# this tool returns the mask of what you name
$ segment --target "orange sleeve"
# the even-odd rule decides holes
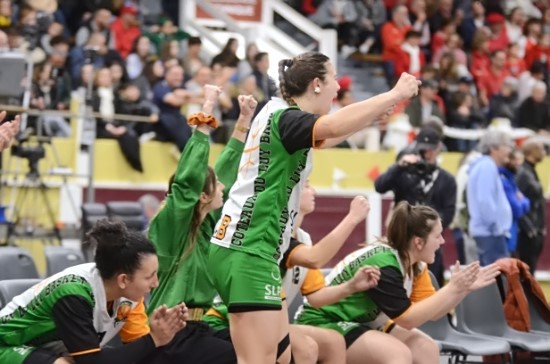
[[[435,293],[435,289],[432,285],[427,266],[425,266],[424,270],[419,276],[414,279],[412,293],[410,299],[412,303],[418,302],[429,297]]]
[[[320,290],[326,286],[324,277],[322,273],[319,269],[309,269],[307,274],[300,289],[302,295],[306,296]]]
[[[137,304],[137,306],[129,312],[126,321],[119,334],[120,337],[123,343],[126,343],[134,341],[150,333],[150,329],[148,323],[148,318],[146,314],[143,299]]]

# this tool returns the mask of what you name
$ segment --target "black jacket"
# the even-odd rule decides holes
[[[522,217],[519,223],[521,228],[528,236],[533,237],[538,234],[543,234],[545,230],[545,200],[542,186],[540,182],[534,165],[526,161],[525,161],[518,171],[516,177],[516,182],[519,189],[531,202],[531,207],[527,214]]]
[[[395,203],[405,200],[412,204],[424,204],[433,207],[441,216],[443,228],[448,227],[452,221],[455,213],[456,205],[456,193],[457,187],[454,177],[448,172],[438,167],[435,172],[424,177],[418,174],[409,172],[409,169],[398,164],[394,164],[383,174],[379,176],[375,182],[375,188],[378,193],[385,193],[393,190]],[[426,180],[424,185],[429,186],[435,175],[435,180],[427,192],[423,191],[422,187],[422,179]]]

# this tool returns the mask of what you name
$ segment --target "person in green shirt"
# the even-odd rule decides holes
[[[169,42],[173,40],[180,42],[188,38],[189,38],[189,34],[176,26],[174,24],[169,18],[163,16],[158,19],[156,26],[151,27],[151,31],[145,35],[151,40],[159,56],[164,43]]]
[[[350,105],[330,114],[331,106],[339,88],[335,68],[327,56],[312,51],[279,62],[280,88],[287,105],[283,106],[271,99],[255,118],[246,145],[241,165],[242,170],[226,202],[212,238],[208,260],[209,268],[217,290],[229,310],[231,336],[240,363],[272,363],[276,362],[277,344],[288,336],[289,326],[282,311],[281,288],[282,282],[278,264],[289,243],[293,223],[299,211],[299,196],[311,169],[311,148],[336,145],[349,136],[371,124],[394,105],[417,94],[420,82],[413,75],[403,73],[393,90]],[[286,350],[285,356],[279,359],[280,364],[289,363],[291,350]]]
[[[489,285],[499,273],[498,268],[494,265],[481,268],[478,261],[460,269],[458,263],[451,269],[453,273],[449,283],[436,292],[431,282],[427,267],[435,258],[435,253],[444,242],[440,217],[433,208],[421,205],[413,206],[403,200],[395,208],[388,227],[387,237],[385,241],[367,245],[363,248],[351,253],[335,266],[326,279],[328,286],[341,285],[352,278],[356,271],[366,266],[378,266],[381,274],[377,286],[365,292],[358,292],[348,296],[333,304],[317,308],[306,304],[297,319],[297,323],[335,330],[345,337],[347,348],[347,363],[416,363],[439,364],[439,348],[433,339],[416,329],[429,320],[436,320],[448,313],[470,292]]]
[[[247,132],[257,103],[252,97],[241,96],[239,100],[241,111],[233,136],[220,155],[214,169],[208,167],[210,145],[209,140],[210,126],[204,123],[198,125],[182,154],[176,171],[170,183],[166,198],[157,215],[151,220],[148,233],[151,240],[156,247],[159,259],[159,286],[153,290],[148,307],[149,312],[161,305],[171,305],[183,302],[189,307],[190,320],[186,330],[187,336],[179,336],[181,343],[174,351],[174,358],[183,358],[194,363],[232,363],[236,362],[233,347],[225,341],[216,338],[208,326],[200,321],[203,314],[212,304],[216,293],[206,263],[210,237],[213,231],[226,195],[235,180]],[[210,115],[221,93],[218,87],[207,85],[205,89],[205,103],[200,118],[213,119]]]

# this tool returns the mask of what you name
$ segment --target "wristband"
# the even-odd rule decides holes
[[[235,130],[237,130],[238,131],[247,134],[250,129],[249,127],[245,127],[241,125],[240,126],[237,122],[237,124],[235,124]]]
[[[213,128],[217,128],[219,126],[219,122],[218,121],[214,116],[205,114],[205,113],[200,112],[202,113],[196,113],[189,116],[188,120],[188,124],[194,126],[205,124]]]

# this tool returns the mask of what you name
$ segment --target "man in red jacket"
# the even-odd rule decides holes
[[[119,16],[111,25],[111,31],[114,38],[114,46],[124,60],[130,54],[135,40],[142,34],[137,19],[138,10],[133,4],[127,3],[120,9]]]

